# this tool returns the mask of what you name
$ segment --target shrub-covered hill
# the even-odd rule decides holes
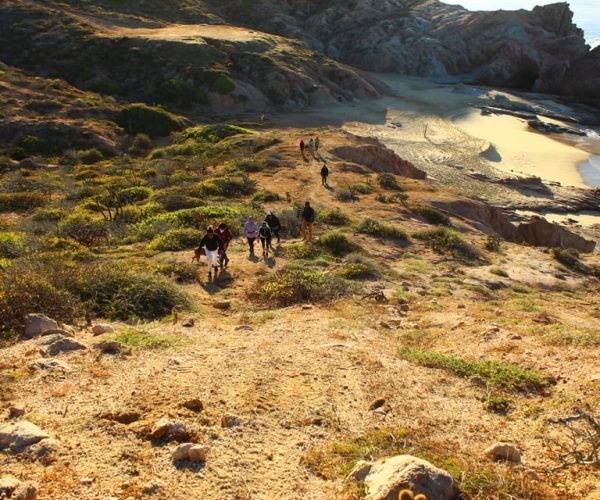
[[[133,101],[139,100],[184,109],[196,107],[221,111],[263,110],[269,107],[300,107],[316,103],[378,96],[382,86],[359,72],[308,48],[299,41],[230,26],[184,25],[165,25],[120,22],[111,12],[103,17],[95,17],[60,7],[49,7],[45,4],[25,3],[8,0],[0,5],[0,60],[35,73],[62,78],[79,88],[91,90]]]

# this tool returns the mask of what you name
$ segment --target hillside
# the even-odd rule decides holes
[[[114,124],[125,108],[80,91],[4,68],[4,88],[10,87],[12,113],[41,126],[49,120],[22,104],[40,88],[61,105],[50,118],[68,125],[73,115],[98,117],[88,147],[117,127],[112,143],[114,158],[64,151],[38,164],[6,164],[2,180],[2,280],[0,294],[4,346],[0,368],[2,404],[17,420],[34,423],[51,437],[23,449],[1,451],[2,472],[35,484],[39,498],[186,498],[197,495],[210,498],[358,498],[360,486],[344,478],[357,460],[407,453],[421,457],[450,472],[465,498],[583,498],[593,490],[597,474],[591,466],[577,466],[547,474],[562,462],[550,438],[559,438],[559,426],[547,425],[547,418],[571,415],[574,405],[597,410],[598,394],[598,257],[523,245],[490,237],[496,231],[476,216],[479,205],[424,175],[375,141],[358,138],[336,129],[302,130],[247,123],[196,125],[171,115],[168,121],[181,130],[166,138],[143,136],[130,119],[131,136]],[[231,266],[208,282],[204,263],[190,264],[192,251],[207,225],[226,220],[236,235],[230,254]],[[247,214],[262,215],[267,209],[276,211],[284,226],[283,240],[271,258],[249,257],[239,231]],[[322,140],[321,154],[331,167],[330,189],[320,186],[320,163],[300,157],[298,140],[316,135]],[[317,209],[317,243],[306,245],[298,237],[297,207],[309,198]],[[43,313],[62,324],[51,334],[23,340],[23,317],[31,312]],[[514,442],[523,456],[521,465],[493,463],[482,452],[496,441]],[[204,463],[172,460],[179,440],[203,445]],[[52,186],[38,196],[31,190],[37,185]]]

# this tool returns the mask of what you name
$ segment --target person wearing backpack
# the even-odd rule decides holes
[[[328,179],[329,171],[329,170],[326,163],[324,163],[322,169],[321,168],[322,185],[326,187],[328,186],[327,179]]]
[[[229,259],[227,255],[227,250],[230,244],[233,239],[233,235],[225,223],[221,223],[217,228],[216,233],[221,239],[222,245],[219,255],[219,262],[221,270],[229,265]]]
[[[218,253],[222,247],[222,242],[220,238],[213,229],[213,227],[209,226],[205,235],[200,242],[199,247],[203,249],[207,258],[208,272],[209,280],[212,276],[213,266],[217,267],[216,265]]]
[[[271,246],[272,233],[270,228],[266,221],[264,221],[259,229],[259,238],[261,242],[262,249],[262,253],[263,257],[267,258],[268,256],[269,249]]]
[[[254,245],[256,238],[257,240],[259,230],[259,226],[255,223],[254,218],[250,216],[247,221],[244,227],[244,235],[247,239],[249,247],[250,256],[254,255]]]
[[[311,242],[313,238],[313,226],[315,219],[315,213],[314,209],[310,206],[310,202],[306,200],[305,206],[302,213],[301,219],[302,223],[302,227],[303,241],[307,242]]]
[[[281,224],[279,220],[275,214],[271,211],[269,211],[266,216],[265,220],[270,228],[272,233],[277,239],[277,244],[280,245],[281,240],[280,238]]]

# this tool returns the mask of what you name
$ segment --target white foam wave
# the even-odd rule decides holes
[[[600,135],[597,131],[590,129],[586,129],[585,132],[587,137],[590,138],[596,139],[600,139]]]
[[[600,46],[600,38],[593,38],[589,43],[591,47],[592,48],[596,48],[594,47]]]

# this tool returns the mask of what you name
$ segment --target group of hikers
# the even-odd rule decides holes
[[[199,261],[201,254],[207,257],[208,277],[212,278],[213,270],[219,269],[223,270],[229,263],[227,252],[234,235],[225,223],[220,223],[216,230],[210,225],[207,230],[198,247],[195,251],[194,259]],[[278,218],[272,211],[268,211],[263,222],[259,226],[252,215],[248,218],[243,228],[243,234],[247,241],[250,257],[255,256],[255,244],[257,239],[261,242],[262,254],[265,259],[269,257],[269,250],[274,251],[272,241],[274,236],[279,246],[281,242],[280,234],[282,227]],[[315,212],[307,200],[301,214],[301,225],[303,240],[310,243],[313,239],[313,226],[315,219]]]
[[[309,157],[323,162],[323,165],[321,169],[321,175],[322,185],[329,188],[328,181],[328,177],[330,172],[326,162],[324,158],[320,155],[319,151],[320,145],[320,140],[318,136],[315,138],[310,138],[306,144],[303,139],[300,142],[300,150],[303,158],[306,160],[306,156],[305,152],[308,151]]]

